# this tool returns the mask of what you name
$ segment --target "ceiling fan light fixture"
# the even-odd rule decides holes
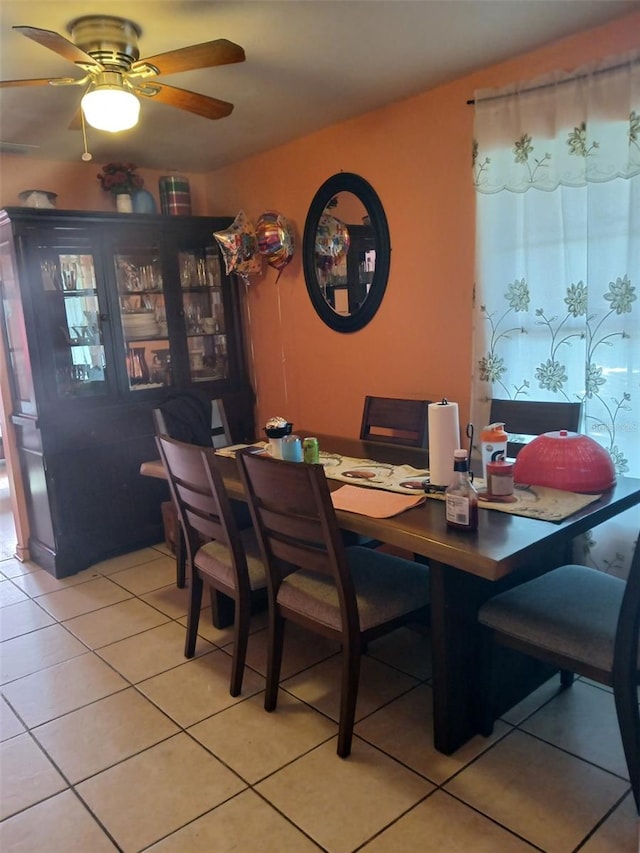
[[[110,81],[99,82],[82,97],[81,106],[87,123],[96,129],[114,133],[126,130],[135,126],[138,122],[140,107],[139,99],[132,93],[116,82]]]

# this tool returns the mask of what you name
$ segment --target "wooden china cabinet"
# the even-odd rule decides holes
[[[138,475],[141,462],[157,457],[151,409],[171,395],[197,389],[214,398],[224,398],[234,442],[254,439],[253,394],[246,374],[239,285],[226,274],[213,232],[229,227],[232,218],[178,217],[9,208],[0,213],[0,250],[1,324],[12,395],[12,410],[5,413],[15,428],[21,477],[24,483],[30,528],[30,557],[58,577],[74,574],[99,560],[162,540],[160,504],[168,495],[166,484]]]

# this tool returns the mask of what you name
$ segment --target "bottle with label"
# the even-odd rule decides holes
[[[494,423],[484,428],[481,433],[481,449],[483,472],[483,478],[487,480],[487,464],[501,458],[506,458],[508,436],[504,428],[504,423]]]
[[[503,458],[499,458],[494,461],[487,463],[486,496],[488,500],[495,500],[502,501],[511,497],[514,492],[514,487],[513,464]]]
[[[469,472],[467,451],[463,449],[454,450],[454,471],[453,480],[445,491],[446,511],[446,520],[448,525],[455,528],[472,531],[478,528],[478,497],[477,492],[470,479]]]

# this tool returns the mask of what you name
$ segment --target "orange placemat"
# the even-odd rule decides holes
[[[376,518],[386,518],[394,516],[420,504],[426,500],[426,495],[411,496],[398,494],[378,489],[364,488],[356,486],[344,485],[332,493],[331,497],[335,509],[357,513]]]

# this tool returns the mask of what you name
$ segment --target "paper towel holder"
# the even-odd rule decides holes
[[[471,455],[473,447],[474,433],[474,426],[472,422],[468,422],[466,428],[466,435],[469,440],[468,458],[471,459]],[[473,482],[473,473],[474,472],[470,471],[470,477]]]
[[[431,477],[432,473],[430,469],[430,479],[424,481],[423,486],[425,493],[430,494],[436,494],[443,495],[449,485],[446,483],[442,484],[438,484],[431,482]],[[451,405],[446,397],[444,395],[439,402],[435,402],[431,405],[435,408],[446,407]],[[431,470],[431,463],[430,468]]]

